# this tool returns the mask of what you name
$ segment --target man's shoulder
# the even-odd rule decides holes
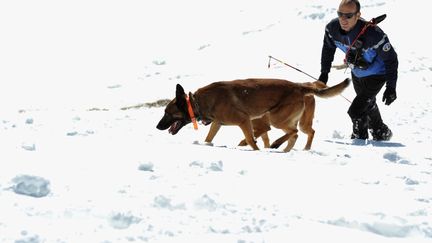
[[[386,37],[386,35],[382,30],[382,29],[377,26],[370,26],[365,32],[364,36],[372,42],[372,43],[377,42],[379,42]]]
[[[326,30],[327,29],[330,31],[335,31],[339,29],[340,27],[338,18],[335,18],[333,19],[329,22],[328,23],[326,26]]]

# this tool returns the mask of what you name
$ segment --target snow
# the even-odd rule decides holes
[[[43,178],[35,176],[24,175],[20,175],[15,177],[12,181],[14,183],[13,187],[13,191],[18,194],[21,194],[33,197],[42,197],[46,196],[50,193],[49,186],[49,181]]]
[[[206,1],[76,1],[68,3],[44,0],[0,3],[1,38],[0,43],[0,173],[0,242],[32,243],[53,242],[220,242],[246,243],[307,242],[432,242],[432,165],[431,92],[432,68],[431,37],[422,35],[427,28],[429,9],[421,7],[421,1],[362,0],[362,14],[367,19],[386,13],[388,18],[380,24],[389,36],[399,55],[398,99],[390,106],[384,106],[378,94],[379,106],[384,120],[394,132],[394,138],[385,144],[369,141],[363,144],[353,143],[349,139],[351,124],[346,112],[350,103],[342,97],[318,99],[314,122],[315,138],[310,151],[303,151],[307,136],[301,133],[293,151],[284,154],[281,149],[265,149],[259,140],[260,151],[236,146],[243,136],[239,128],[227,126],[221,129],[211,145],[203,142],[209,128],[200,124],[197,132],[189,124],[174,136],[155,128],[164,111],[163,100],[174,98],[176,84],[180,83],[189,92],[215,81],[252,77],[273,77],[302,82],[312,79],[275,61],[267,68],[268,56],[272,55],[314,76],[319,76],[322,38],[325,24],[334,16],[339,1]],[[335,84],[349,76],[349,70],[332,70],[329,83]],[[343,94],[349,101],[354,98],[353,90],[350,86]],[[270,131],[270,140],[280,136],[281,132],[274,129]],[[334,65],[342,61],[342,55],[337,53]]]

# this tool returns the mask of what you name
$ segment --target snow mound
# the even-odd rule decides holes
[[[29,235],[27,231],[22,231],[21,234],[23,237],[23,238],[15,240],[14,242],[17,243],[37,243],[44,242],[44,241],[40,239],[38,235]]]
[[[153,170],[154,164],[150,162],[146,163],[141,163],[138,168],[139,170],[144,171],[148,171],[153,172]]]
[[[195,201],[195,207],[198,209],[203,209],[207,210],[211,212],[215,211],[221,206],[217,204],[215,200],[211,198],[207,195],[203,195],[202,197]]]
[[[172,204],[172,200],[169,198],[162,195],[158,195],[160,196],[155,197],[153,206],[157,208],[163,209],[176,210],[185,210],[186,208],[184,203],[174,204]]]
[[[20,175],[15,177],[12,181],[13,182],[13,186],[12,188],[15,193],[29,196],[38,198],[47,196],[50,192],[49,188],[50,182],[47,180],[41,177],[26,175]]]
[[[138,223],[142,220],[141,219],[132,215],[129,213],[115,213],[110,217],[109,222],[112,227],[116,229],[125,229],[129,228],[130,225]]]
[[[23,142],[25,143],[22,143],[21,147],[25,150],[30,151],[35,151],[36,149],[36,145],[33,143]]]

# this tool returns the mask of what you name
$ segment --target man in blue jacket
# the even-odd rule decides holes
[[[325,83],[327,82],[336,49],[340,49],[346,54],[345,63],[350,67],[356,96],[353,100],[349,108],[348,113],[353,123],[353,132],[351,136],[352,139],[368,139],[368,129],[370,129],[373,140],[389,140],[392,136],[392,132],[382,120],[376,101],[376,96],[385,84],[386,88],[382,100],[386,105],[390,105],[396,98],[396,88],[398,64],[397,54],[390,43],[386,34],[377,25],[370,25],[364,28],[369,23],[361,18],[360,8],[360,4],[358,0],[342,0],[337,11],[338,17],[329,22],[326,27],[322,50],[321,63],[321,74],[319,79]]]

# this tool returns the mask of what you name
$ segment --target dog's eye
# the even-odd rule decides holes
[[[181,112],[177,112],[173,114],[166,113],[166,115],[170,117],[171,119],[175,119],[179,120],[177,119],[182,119],[184,118],[184,114]]]

